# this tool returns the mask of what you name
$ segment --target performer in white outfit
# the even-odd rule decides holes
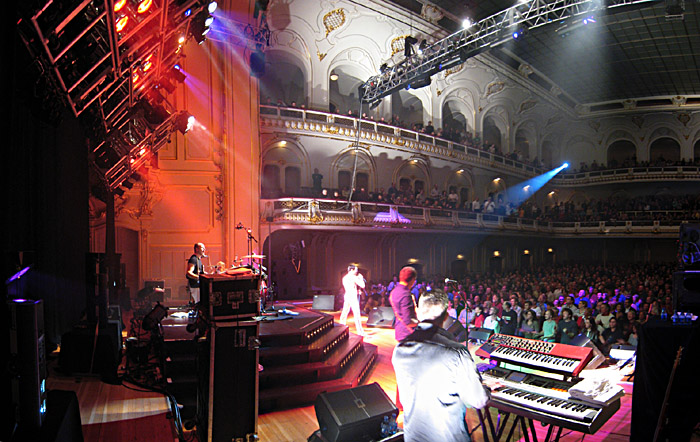
[[[339,322],[345,325],[349,311],[351,308],[354,317],[356,329],[356,333],[363,336],[364,334],[361,322],[360,309],[358,298],[359,289],[364,289],[365,285],[365,281],[363,276],[359,274],[359,271],[356,266],[350,265],[348,268],[348,273],[343,277],[342,282],[345,291],[343,308]]]

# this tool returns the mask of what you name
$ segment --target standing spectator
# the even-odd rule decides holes
[[[555,315],[553,309],[549,308],[545,310],[544,319],[545,317],[542,327],[542,340],[548,342],[555,342],[556,338],[557,330],[557,324],[554,319]]]
[[[571,310],[567,306],[562,309],[562,317],[558,324],[558,327],[561,331],[560,338],[559,342],[565,344],[570,344],[573,338],[578,335],[578,327],[576,322],[573,318]]]
[[[516,335],[517,325],[517,314],[512,308],[511,301],[505,301],[503,304],[503,312],[501,318],[500,333],[508,335]]]
[[[498,312],[497,308],[492,306],[489,311],[489,316],[484,319],[483,327],[493,330],[495,334],[500,332],[500,319],[498,316]]]

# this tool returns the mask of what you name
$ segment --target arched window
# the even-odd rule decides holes
[[[406,91],[399,91],[392,94],[391,98],[392,114],[392,119],[395,115],[402,124],[402,126],[410,129],[415,124],[416,124],[422,127],[423,121],[423,104],[419,98]]]
[[[502,152],[502,136],[501,131],[498,127],[494,120],[491,116],[487,116],[484,120],[483,127],[483,133],[482,142],[489,144],[494,144],[498,150]]]
[[[306,103],[306,81],[304,75],[304,71],[288,57],[278,52],[270,51],[267,55],[267,61],[265,69],[265,73],[260,79],[259,84],[260,104],[267,104],[276,105],[279,99],[285,106],[299,106]]]
[[[633,167],[637,161],[636,152],[636,146],[630,140],[619,140],[614,142],[608,147],[607,154],[607,166],[611,168],[622,167]]]
[[[650,145],[650,162],[654,165],[664,165],[670,162],[675,162],[680,160],[680,146],[678,142],[671,138],[664,137],[656,140]]]

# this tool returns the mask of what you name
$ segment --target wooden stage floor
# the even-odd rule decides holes
[[[48,382],[48,389],[76,390],[80,407],[85,442],[177,441],[172,421],[167,418],[168,408],[165,398],[161,395],[125,385],[108,385],[93,377],[72,377],[57,375],[53,369]],[[261,441],[279,442],[304,442],[318,427],[313,405],[261,414],[258,421],[258,434]],[[367,334],[366,341],[378,346],[378,358],[365,383],[378,382],[390,398],[396,398],[396,383],[391,361],[391,356],[395,343],[393,329],[365,328]],[[623,383],[626,393],[621,402],[621,409],[594,435],[585,435],[564,430],[561,441],[628,441],[630,435],[632,383]],[[467,417],[470,428],[474,428],[479,421],[474,410],[469,410]],[[548,428],[536,423],[537,438],[543,441]],[[479,428],[473,435],[473,440],[479,442],[485,440]],[[349,318],[348,323],[351,333],[355,331],[353,319]],[[186,432],[187,440],[194,440],[194,432]],[[523,435],[516,430],[519,440],[524,440]],[[335,312],[335,321],[339,319],[339,312]]]

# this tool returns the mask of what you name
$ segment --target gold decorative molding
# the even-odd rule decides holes
[[[498,82],[493,82],[488,85],[486,89],[486,93],[485,96],[488,97],[492,95],[502,91],[505,87],[505,82],[501,81],[496,81]]]
[[[405,38],[409,36],[408,35],[404,35],[396,37],[391,41],[390,46],[392,51],[391,56],[393,56],[397,53],[400,53],[404,51],[405,45]]]
[[[455,74],[459,72],[463,69],[464,65],[464,63],[463,63],[459,65],[448,69],[444,71],[444,77],[445,79],[449,76],[453,74]]]
[[[309,202],[308,213],[308,217],[307,219],[309,223],[316,224],[320,223],[325,219],[320,209],[319,202],[314,200]]]
[[[317,56],[319,60],[320,61],[321,61],[326,57],[327,53],[321,53],[321,52],[317,50]]]
[[[343,8],[339,8],[329,12],[325,14],[322,20],[326,31],[326,37],[333,31],[341,27],[345,23],[346,19],[345,12]]]

